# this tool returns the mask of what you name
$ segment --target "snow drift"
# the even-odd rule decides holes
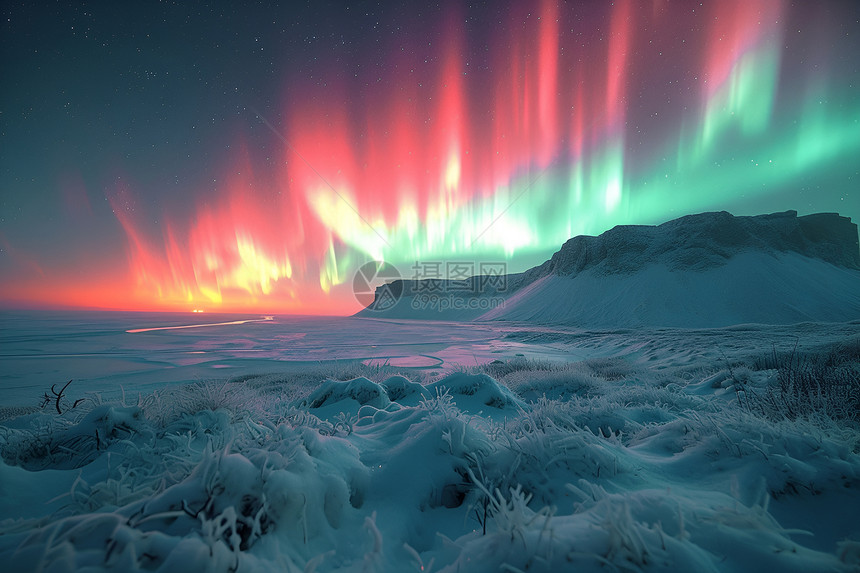
[[[0,557],[9,571],[270,571],[334,573],[550,571],[855,571],[860,559],[855,519],[860,465],[856,426],[797,418],[774,423],[739,405],[732,373],[723,370],[676,384],[645,369],[622,379],[598,377],[563,400],[523,400],[512,375],[510,388],[485,373],[456,372],[425,387],[399,375],[383,379],[328,380],[292,405],[278,394],[260,395],[244,383],[235,385],[242,398],[229,407],[177,399],[175,392],[139,398],[137,405],[97,404],[87,412],[43,410],[0,423]],[[550,374],[570,391],[577,369],[533,370],[537,363],[497,364],[527,375],[528,387]],[[770,372],[736,368],[745,388],[762,384]],[[206,395],[198,384],[176,390],[192,398]]]
[[[481,286],[489,282],[474,276],[468,289],[447,292],[445,280],[428,290],[418,281],[403,281],[392,286],[401,297],[397,305],[385,311],[365,309],[358,315],[406,318],[556,322],[594,328],[647,326],[716,327],[745,323],[790,324],[805,321],[842,321],[860,318],[860,256],[857,227],[849,218],[827,213],[798,217],[794,210],[783,213],[746,217],[719,212],[686,216],[657,226],[618,226],[596,237],[580,236],[570,239],[548,261],[525,272],[506,276],[506,291]],[[419,298],[418,292],[437,292],[437,299]]]

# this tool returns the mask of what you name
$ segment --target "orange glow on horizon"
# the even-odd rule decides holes
[[[350,290],[354,271],[365,262],[378,259],[396,265],[405,279],[417,261],[512,260],[514,256],[550,253],[569,237],[646,216],[653,219],[678,209],[714,206],[715,199],[696,197],[698,182],[708,175],[726,175],[716,150],[739,132],[761,135],[769,119],[775,95],[760,88],[780,79],[779,40],[788,5],[784,0],[728,0],[703,7],[670,8],[663,2],[564,3],[556,0],[502,4],[486,23],[472,17],[480,11],[455,4],[429,14],[414,35],[381,39],[367,49],[373,60],[345,73],[351,62],[325,60],[285,73],[285,98],[253,116],[249,110],[230,140],[204,143],[230,155],[196,188],[177,189],[175,204],[148,204],[141,199],[172,201],[161,189],[149,190],[127,177],[104,192],[115,218],[99,232],[120,237],[125,251],[89,261],[85,248],[78,251],[88,268],[53,268],[13,248],[4,248],[23,276],[0,286],[0,300],[16,305],[188,312],[235,312],[346,315],[362,309]],[[82,220],[106,208],[104,202],[80,202],[88,196],[82,181],[70,174],[61,181],[59,198]],[[377,48],[391,55],[380,63]],[[772,81],[759,81],[766,70]]]
[[[501,191],[497,209],[503,209],[514,181],[549,168],[558,158],[580,157],[586,148],[614,139],[624,119],[627,71],[633,22],[645,17],[627,0],[605,12],[611,24],[607,41],[596,42],[591,57],[560,49],[561,7],[555,0],[542,0],[536,10],[517,4],[510,6],[508,26],[491,31],[493,50],[485,55],[492,75],[470,64],[464,15],[451,6],[439,22],[442,41],[433,49],[438,58],[422,78],[412,74],[418,62],[397,55],[379,88],[368,86],[362,98],[354,99],[346,82],[334,76],[320,86],[297,86],[295,101],[285,106],[282,136],[287,142],[273,166],[255,164],[247,145],[241,144],[229,170],[212,176],[227,182],[217,193],[190,191],[199,199],[189,217],[165,212],[155,233],[134,207],[136,190],[123,183],[108,193],[108,200],[127,240],[127,268],[117,279],[122,296],[96,285],[38,298],[63,304],[115,308],[189,311],[194,309],[345,314],[360,310],[348,287],[355,265],[396,255],[412,260],[455,252],[492,219],[493,213],[472,212],[475,197],[491,201]],[[485,234],[501,242],[514,237],[527,242],[531,235],[526,231]],[[466,214],[476,228],[449,228],[448,222]],[[587,82],[594,68],[603,68],[602,80]]]

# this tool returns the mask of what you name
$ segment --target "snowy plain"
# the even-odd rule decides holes
[[[378,319],[107,313],[3,313],[0,317],[0,556],[8,571],[763,571],[857,571],[860,565],[860,427],[856,381],[860,366],[860,322],[746,325],[710,329],[644,328],[593,330],[512,322],[454,322]],[[240,324],[187,328],[174,327],[248,320]],[[818,387],[802,386],[814,373]]]

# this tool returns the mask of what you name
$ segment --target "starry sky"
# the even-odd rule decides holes
[[[409,279],[417,269],[504,263],[511,273],[541,263],[572,235],[599,233],[618,224],[656,224],[686,214],[719,209],[742,215],[779,211],[836,212],[860,221],[860,2],[842,1],[727,0],[700,2],[674,0],[423,2],[318,1],[281,3],[113,2],[3,2],[0,38],[3,76],[0,101],[0,307],[345,314],[361,308],[352,293],[355,270],[368,261],[384,259]]]

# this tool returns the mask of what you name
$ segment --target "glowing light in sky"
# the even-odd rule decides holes
[[[296,85],[272,118],[271,140],[284,141],[274,162],[264,163],[246,142],[229,168],[228,184],[215,194],[199,194],[192,214],[167,214],[157,237],[129,206],[138,190],[132,185],[115,189],[108,197],[128,243],[131,301],[149,308],[253,309],[294,312],[349,312],[358,309],[346,286],[358,264],[380,258],[408,270],[416,260],[511,260],[511,271],[530,253],[548,254],[572,235],[599,232],[620,223],[654,223],[691,212],[742,205],[786,190],[786,185],[860,156],[860,101],[836,80],[796,59],[787,60],[786,51],[810,49],[816,38],[792,38],[790,6],[781,0],[730,0],[699,5],[644,2],[585,3],[575,11],[568,3],[544,0],[539,3],[513,3],[478,34],[461,11],[451,7],[439,21],[426,23],[434,31],[432,46],[411,53],[397,49],[367,77],[346,78],[333,71],[324,80]],[[774,201],[774,210],[803,207]],[[826,106],[828,97],[845,105]]]

